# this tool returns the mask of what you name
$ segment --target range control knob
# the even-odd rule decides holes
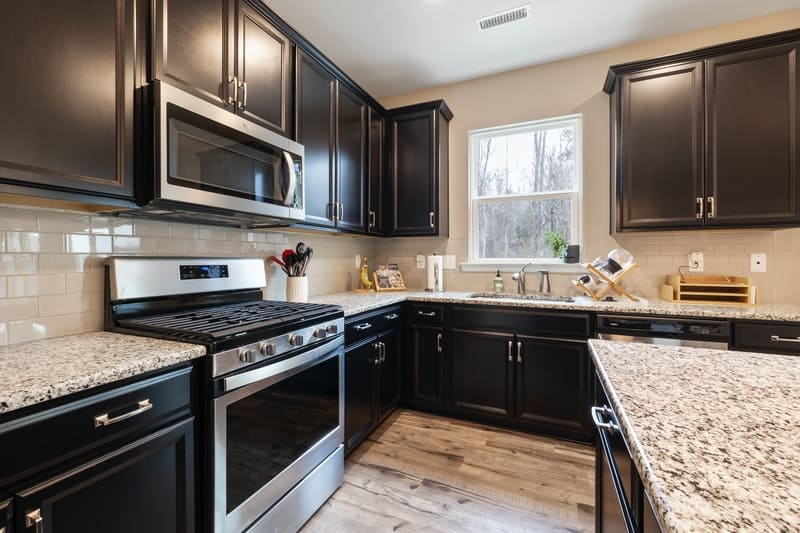
[[[267,357],[276,355],[276,345],[273,343],[262,343],[259,348],[262,355]]]
[[[334,324],[332,324],[326,326],[325,331],[329,334],[334,334],[338,333],[338,326]]]
[[[304,339],[302,335],[299,335],[293,334],[289,336],[289,344],[293,346],[302,346],[304,343]]]
[[[313,337],[317,338],[322,339],[326,338],[328,332],[324,329],[315,329],[313,333]]]
[[[241,349],[239,352],[239,360],[243,363],[251,363],[255,362],[256,358],[256,351],[253,349]]]

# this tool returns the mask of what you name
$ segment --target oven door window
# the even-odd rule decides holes
[[[297,201],[296,187],[290,175],[298,169],[289,167],[289,162],[281,149],[259,141],[254,138],[168,103],[167,110],[168,132],[168,154],[167,181],[172,184],[266,203],[294,206]]]
[[[227,512],[230,513],[269,482],[324,437],[339,426],[339,357],[333,357],[304,371],[245,397],[229,405],[226,410],[227,436],[226,462]]]

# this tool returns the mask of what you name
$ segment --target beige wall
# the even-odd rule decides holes
[[[412,239],[379,241],[376,245],[377,260],[399,262],[411,285],[424,286],[424,279],[413,263],[413,254],[431,252],[456,254],[458,263],[467,261],[467,134],[469,130],[577,113],[583,114],[584,216],[582,226],[584,258],[591,259],[621,245],[633,252],[642,269],[631,274],[629,285],[653,297],[666,274],[675,272],[677,267],[686,263],[689,250],[705,252],[706,272],[749,275],[749,254],[755,251],[768,253],[768,273],[750,275],[760,287],[763,302],[800,302],[800,284],[789,283],[788,279],[800,264],[800,230],[627,234],[612,238],[609,234],[610,187],[609,170],[609,98],[601,89],[609,65],[684,51],[717,43],[800,27],[800,8],[775,15],[708,29],[463,82],[384,99],[383,104],[389,108],[443,97],[456,115],[450,126],[450,239]],[[445,287],[449,289],[477,290],[490,288],[493,274],[445,271]],[[568,275],[553,276],[555,287],[569,291]],[[511,275],[505,275],[508,289]]]
[[[251,231],[146,220],[97,216],[79,213],[0,206],[0,345],[102,329],[103,295],[103,260],[110,255],[252,256],[265,258],[303,241],[313,246],[315,252],[307,272],[310,295],[345,291],[348,287],[348,278],[358,280],[354,262],[354,254],[371,255],[373,239],[352,237],[346,238],[289,231]],[[285,277],[275,265],[267,268],[267,299],[285,300]]]

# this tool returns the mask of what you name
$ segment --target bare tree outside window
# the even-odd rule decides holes
[[[470,132],[472,216],[471,234],[473,261],[542,259],[552,257],[552,250],[544,241],[545,232],[558,232],[570,242],[578,242],[578,195],[580,187],[580,118],[574,117],[474,132]]]

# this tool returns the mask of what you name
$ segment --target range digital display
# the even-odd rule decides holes
[[[180,265],[179,267],[181,280],[207,279],[224,278],[229,278],[228,265]]]

